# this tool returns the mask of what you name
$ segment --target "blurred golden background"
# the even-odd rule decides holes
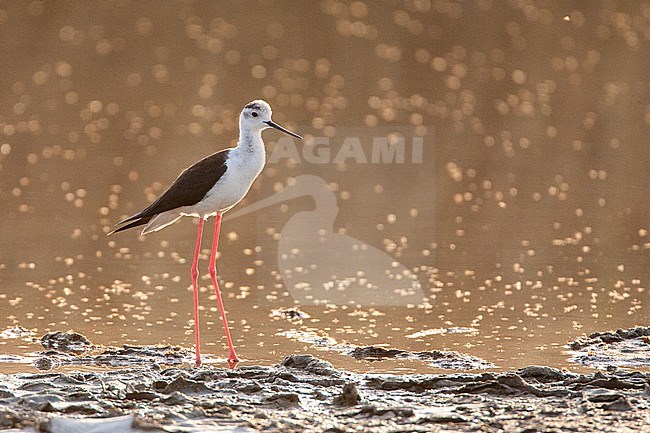
[[[274,363],[290,352],[317,351],[338,365],[360,370],[427,371],[428,366],[406,360],[365,365],[314,343],[311,334],[360,345],[371,344],[416,350],[449,349],[479,356],[505,369],[535,363],[567,366],[563,345],[582,333],[648,323],[650,116],[650,2],[388,0],[375,2],[301,1],[120,1],[0,2],[0,328],[19,325],[37,333],[72,328],[100,344],[192,344],[189,268],[195,227],[188,219],[145,239],[132,232],[106,237],[113,224],[150,203],[188,164],[237,142],[239,110],[252,99],[263,98],[273,106],[275,121],[301,134],[331,136],[334,155],[341,131],[407,130],[424,141],[422,163],[362,164],[352,158],[340,163],[315,164],[283,158],[269,165],[239,208],[269,196],[302,173],[323,177],[336,197],[338,209],[334,230],[380,249],[416,274],[427,299],[418,305],[396,308],[333,305],[308,310],[311,318],[293,325],[275,313],[296,303],[276,269],[277,235],[292,214],[315,206],[305,197],[224,223],[219,268],[239,355],[251,362]],[[203,261],[204,338],[212,337],[206,352],[221,356],[222,333]],[[4,353],[31,353],[38,348],[23,341],[0,340]],[[280,135],[269,131],[264,135],[270,155]],[[406,338],[423,330],[432,330],[425,338]],[[300,329],[302,337],[285,336],[288,329]]]

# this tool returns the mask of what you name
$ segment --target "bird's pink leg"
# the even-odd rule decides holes
[[[199,293],[197,281],[199,274],[198,267],[198,263],[200,251],[202,234],[204,222],[203,218],[199,218],[196,242],[191,271],[191,275],[193,288],[194,306],[195,334],[196,365],[200,367],[202,363],[200,355],[200,342],[199,319],[199,306],[198,293]]]
[[[216,219],[215,228],[209,267],[210,275],[214,286],[220,312],[229,348],[229,352],[228,363],[233,369],[239,361],[235,351],[230,333],[223,302],[217,279],[216,258],[222,214],[217,212]]]

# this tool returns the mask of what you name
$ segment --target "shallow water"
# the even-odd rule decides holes
[[[433,372],[439,370],[419,360],[357,361],[335,349],[336,345],[370,345],[414,351],[452,350],[480,358],[503,370],[534,364],[585,370],[569,361],[566,344],[580,335],[648,323],[650,193],[648,135],[650,97],[647,79],[647,9],[633,3],[579,10],[556,4],[541,8],[487,1],[469,5],[411,2],[378,8],[327,2],[310,11],[301,3],[282,11],[264,2],[264,20],[258,11],[218,11],[203,3],[152,9],[141,3],[109,2],[74,7],[33,2],[3,5],[1,53],[5,66],[0,86],[0,330],[18,324],[39,336],[49,331],[74,329],[98,344],[171,344],[190,348],[194,344],[189,269],[196,227],[189,219],[143,239],[134,231],[105,236],[116,222],[148,205],[188,164],[236,142],[238,110],[251,99],[263,97],[274,107],[274,120],[307,137],[328,137],[330,143],[313,149],[267,130],[268,165],[244,201],[232,213],[283,192],[282,201],[223,222],[219,264],[220,282],[242,364],[275,364],[291,353],[308,352],[354,372]],[[205,233],[201,283],[203,350],[210,362],[221,363],[227,352],[207,269],[210,237]],[[1,372],[34,371],[29,356],[41,346],[19,338],[0,339],[0,351],[13,362],[0,363]],[[405,137],[404,158],[382,153],[374,140],[394,133]],[[296,307],[310,316],[288,320],[279,310]]]

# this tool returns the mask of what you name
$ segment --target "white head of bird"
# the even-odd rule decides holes
[[[260,133],[265,129],[272,127],[299,139],[302,139],[302,137],[288,130],[272,121],[272,111],[270,106],[265,100],[254,100],[245,106],[240,115],[240,119],[239,120],[241,133],[252,132]]]

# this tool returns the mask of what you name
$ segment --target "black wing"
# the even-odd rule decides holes
[[[226,149],[209,156],[199,161],[183,171],[164,193],[143,210],[121,221],[116,225],[128,224],[115,230],[109,234],[117,232],[148,223],[152,218],[161,213],[174,209],[195,204],[203,199],[208,192],[217,182],[227,170],[226,162],[230,149]]]

